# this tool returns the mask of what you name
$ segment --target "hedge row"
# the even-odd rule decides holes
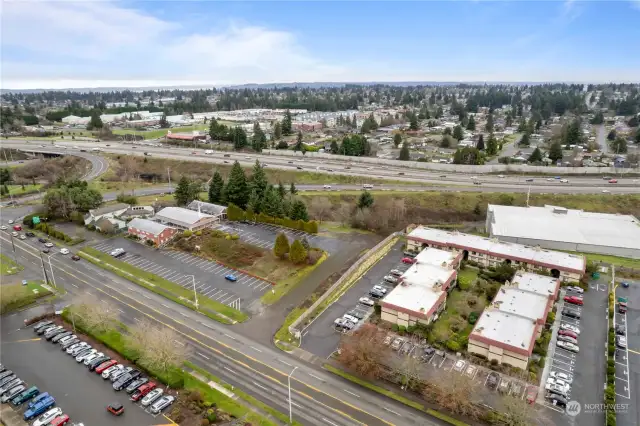
[[[43,222],[35,224],[34,229],[43,232],[52,237],[65,242],[71,245],[77,244],[85,240],[83,238],[75,238],[77,239],[72,238],[63,232],[55,229],[54,226]]]
[[[230,203],[227,209],[227,220],[236,221],[246,220],[254,222],[265,223],[271,224],[287,228],[303,231],[312,234],[318,234],[318,222],[313,220],[309,221],[297,220],[291,219],[287,217],[283,218],[279,218],[266,215],[262,213],[258,214],[246,212],[239,207],[231,203]]]

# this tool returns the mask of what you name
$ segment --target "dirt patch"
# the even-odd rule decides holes
[[[265,250],[243,242],[234,236],[215,230],[205,229],[189,236],[179,235],[170,247],[178,250],[187,252],[207,258],[218,260],[232,267],[244,269],[250,267],[259,260],[270,253]]]
[[[19,182],[29,182],[52,183],[59,179],[63,179],[67,181],[80,178],[91,170],[91,162],[84,158],[72,156],[64,156],[55,158],[39,159],[26,163],[21,167],[15,169],[13,173],[14,181]]]

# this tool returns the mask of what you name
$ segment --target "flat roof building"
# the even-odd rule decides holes
[[[434,320],[445,307],[448,293],[455,284],[457,275],[457,271],[461,258],[461,254],[457,255],[453,253],[432,248],[427,248],[416,256],[416,262],[400,277],[396,286],[381,302],[381,318],[386,321],[407,327],[419,323],[428,324]]]
[[[496,205],[489,205],[487,210],[486,229],[490,236],[498,238],[503,241],[542,247],[551,249],[606,254],[640,259],[640,223],[635,216],[587,212],[548,205],[541,207],[520,207]]]
[[[186,230],[191,230],[193,231],[205,228],[210,227],[217,222],[217,218],[211,215],[179,207],[166,207],[158,212],[153,218],[154,221],[171,226]]]
[[[586,262],[583,256],[543,249],[525,245],[502,241],[498,239],[441,230],[422,226],[418,226],[407,235],[407,249],[417,252],[427,247],[433,247],[463,253],[463,259],[472,261],[487,267],[495,267],[504,262],[510,264],[514,267],[534,272],[539,271],[550,274],[564,281],[579,281],[586,268]]]

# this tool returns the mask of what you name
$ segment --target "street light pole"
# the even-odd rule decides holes
[[[52,277],[52,281],[54,286],[57,290],[57,287],[53,270],[51,261],[51,257],[56,253],[47,256],[49,265]]]
[[[196,288],[195,280],[195,276],[193,275],[185,275],[186,277],[190,277],[192,278],[194,297],[194,301],[196,309],[198,309],[198,302]]]
[[[294,423],[293,422],[292,417],[292,409],[291,390],[291,378],[293,374],[298,367],[294,367],[290,374],[288,376],[288,388],[289,408],[289,416],[290,424]]]

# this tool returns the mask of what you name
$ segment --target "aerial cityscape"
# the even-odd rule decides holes
[[[640,20],[639,1],[460,2],[67,2],[2,0],[0,113],[0,422],[5,426],[298,425],[329,426],[575,426],[635,426],[640,424]]]

